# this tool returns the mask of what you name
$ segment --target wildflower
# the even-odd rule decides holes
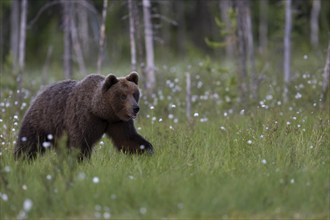
[[[147,210],[147,208],[143,207],[140,208],[140,212],[142,215],[146,214]]]
[[[106,219],[110,219],[111,217],[111,216],[110,212],[106,212],[108,211],[104,212],[103,216],[105,220]]]
[[[32,200],[28,199],[26,199],[23,204],[23,208],[26,212],[30,211],[33,205],[33,204]]]
[[[201,117],[200,122],[204,123],[202,122],[207,122],[209,120],[205,117],[203,118],[202,119]]]
[[[53,139],[53,135],[52,134],[48,134],[47,137],[48,140],[52,140]]]
[[[262,159],[261,163],[265,165],[266,163],[267,165],[267,163],[266,159]]]
[[[272,100],[273,98],[273,96],[271,95],[267,95],[266,98],[266,100]]]
[[[199,115],[199,113],[195,112],[194,115],[194,117],[198,117]]]
[[[0,197],[1,197],[3,201],[8,201],[8,197],[7,194],[1,194],[0,192]]]
[[[250,146],[252,144],[252,140],[248,140],[247,142]]]
[[[78,177],[79,180],[81,180],[85,179],[86,176],[84,172],[79,172]]]
[[[42,145],[44,148],[47,148],[51,146],[51,143],[49,142],[43,142]]]
[[[179,209],[183,209],[184,208],[184,204],[182,203],[178,203],[177,206]]]
[[[11,169],[10,166],[5,166],[4,171],[8,173],[9,173]]]
[[[92,179],[93,183],[98,184],[99,182],[99,177],[93,177],[93,181]]]
[[[296,99],[298,99],[302,98],[302,94],[301,94],[298,92],[295,96]]]

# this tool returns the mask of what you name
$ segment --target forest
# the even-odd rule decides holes
[[[0,0],[0,219],[38,219],[42,218],[89,219],[254,219],[286,218],[291,219],[325,219],[330,217],[330,140],[330,1],[326,0]],[[142,155],[129,155],[116,151],[111,141],[105,136],[95,145],[91,160],[80,163],[64,150],[66,139],[60,140],[59,149],[49,151],[32,162],[14,160],[13,154],[23,117],[40,89],[55,82],[70,79],[80,80],[92,73],[104,75],[113,74],[118,77],[127,75],[132,71],[139,72],[140,112],[135,120],[136,129],[154,145],[154,156]]]

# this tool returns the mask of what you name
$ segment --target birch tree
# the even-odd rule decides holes
[[[246,104],[249,88],[248,90],[247,63],[247,47],[245,39],[245,26],[244,1],[240,0],[236,0],[237,12],[237,23],[238,47],[239,61],[238,82],[238,86],[240,95],[239,98],[239,102],[243,103],[243,106],[245,102]]]
[[[11,25],[10,32],[11,30],[10,39],[10,44],[12,60],[12,68],[14,73],[16,74],[17,72],[18,54],[19,36],[19,28],[20,20],[19,22],[20,14],[20,4],[19,0],[12,0],[11,5]]]
[[[152,91],[155,86],[156,81],[155,78],[155,72],[154,55],[153,34],[151,16],[151,5],[150,0],[143,0],[143,7],[144,27],[145,46],[146,50],[146,66],[145,70],[146,74],[146,86],[147,90]]]
[[[249,0],[236,0],[237,10],[237,22],[238,26],[237,27],[239,56],[240,64],[240,69],[239,74],[240,82],[239,86],[240,90],[240,98],[243,103],[248,101],[249,96],[251,87],[252,91],[252,95],[255,100],[257,96],[258,85],[258,81],[256,73],[254,51],[253,35],[252,28],[251,15],[249,5]],[[250,85],[248,82],[248,75],[251,75],[250,81]]]
[[[19,67],[18,82],[18,89],[20,94],[19,97],[21,98],[22,85],[23,79],[23,73],[25,65],[25,55],[26,37],[26,33],[27,13],[27,9],[28,5],[27,0],[22,0],[21,3],[21,10],[20,25],[19,46],[18,63]]]
[[[291,35],[292,23],[292,19],[291,4],[292,4],[291,0],[286,0],[285,3],[285,23],[284,42],[284,85],[283,96],[284,102],[288,102],[288,87],[290,80],[290,75],[291,75],[290,71],[291,59]]]
[[[102,64],[104,57],[104,53],[105,35],[105,25],[107,13],[108,4],[108,0],[103,0],[103,4],[102,15],[101,25],[99,39],[99,54],[97,62],[97,73],[100,73],[101,71]]]
[[[310,37],[311,43],[314,48],[317,48],[319,43],[319,21],[318,23],[321,6],[321,0],[313,0],[312,3],[312,7],[310,21],[310,29],[311,27]]]
[[[72,9],[72,1],[61,0],[61,4],[63,9],[63,16],[64,36],[63,40],[64,42],[63,65],[64,71],[64,75],[65,79],[71,79],[73,74],[72,73],[72,40],[71,31],[73,10]]]
[[[70,29],[71,41],[73,44],[73,48],[75,52],[79,68],[80,72],[84,74],[85,76],[86,72],[86,69],[84,60],[83,53],[77,31],[77,25],[76,23],[74,14],[73,13],[72,17]],[[75,6],[76,8],[75,2],[72,2],[72,6]],[[74,12],[73,10],[72,12]]]
[[[86,1],[88,0],[80,0],[78,6],[78,20],[79,25],[77,25],[79,28],[79,39],[80,39],[82,43],[81,43],[85,57],[89,54],[89,48],[90,50],[89,43],[89,36],[88,15],[87,11],[86,6],[93,7]]]
[[[133,7],[133,3],[132,0],[128,0],[129,18],[129,23],[130,41],[131,59],[131,70],[136,70],[136,65],[137,61],[136,58],[136,47],[135,34],[136,34],[134,21],[135,19],[134,15],[135,15]]]
[[[139,1],[133,0],[131,5],[132,7],[132,11],[133,23],[135,32],[136,54],[136,68],[138,68],[138,72],[140,72],[144,74],[145,68],[144,60],[145,60],[144,42],[143,35],[143,29],[141,23],[142,23],[140,13],[138,7],[138,5]],[[146,87],[146,84],[144,84],[144,87]]]
[[[325,102],[329,92],[329,88],[330,68],[330,39],[329,41],[327,55],[326,62],[323,73],[323,77],[322,92],[321,101],[322,99],[322,104],[323,106]]]
[[[225,26],[225,30],[227,34],[225,37],[226,51],[226,57],[231,58],[233,58],[234,54],[234,49],[233,44],[231,38],[233,37],[228,34],[230,31],[232,27],[229,15],[229,11],[232,7],[231,2],[230,0],[219,0],[219,3],[221,15],[221,19]]]
[[[267,47],[268,43],[268,4],[269,4],[268,0],[260,0],[259,3],[259,8],[260,6],[259,13],[260,20],[259,27],[259,44],[260,52],[263,53],[264,53]]]
[[[253,31],[251,18],[250,5],[249,6],[250,1],[249,0],[245,0],[244,2],[244,6],[245,24],[246,22],[245,29],[245,34],[247,45],[247,50],[249,67],[249,71],[251,75],[251,81],[250,79],[251,84],[252,94],[253,99],[256,99],[257,97],[258,85],[258,81],[255,64],[254,45],[253,35]]]

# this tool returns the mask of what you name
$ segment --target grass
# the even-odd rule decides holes
[[[236,85],[231,83],[230,74],[221,76],[221,81],[228,89],[218,86],[216,75],[211,75],[207,78],[192,77],[192,83],[197,101],[192,103],[193,116],[191,123],[186,123],[184,107],[184,79],[176,76],[175,70],[173,75],[164,76],[163,84],[158,85],[159,90],[154,97],[141,99],[142,111],[136,122],[136,126],[141,134],[153,143],[156,153],[152,156],[143,155],[139,156],[125,155],[116,151],[111,145],[110,141],[104,138],[97,145],[90,161],[80,164],[68,155],[57,155],[53,150],[31,163],[24,161],[14,161],[12,154],[15,140],[22,115],[27,107],[16,107],[13,91],[4,88],[1,103],[2,114],[0,123],[1,141],[0,170],[0,185],[1,219],[26,218],[30,219],[45,218],[100,219],[147,219],[174,218],[207,219],[268,218],[324,219],[329,218],[330,181],[329,177],[330,157],[330,126],[329,105],[323,110],[318,107],[318,98],[315,92],[318,86],[300,78],[298,84],[304,83],[304,91],[299,91],[303,98],[294,98],[295,90],[291,102],[285,105],[279,103],[276,89],[268,89],[268,93],[263,91],[264,99],[244,111],[234,106]],[[30,94],[24,102],[29,104]],[[215,98],[214,93],[219,94],[220,98]],[[196,86],[200,82],[204,84],[200,87]],[[228,101],[222,101],[226,95]],[[36,91],[32,88],[26,91]]]

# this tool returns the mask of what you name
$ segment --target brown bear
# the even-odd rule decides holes
[[[89,75],[80,81],[68,80],[56,83],[47,87],[40,93],[36,97],[27,111],[23,119],[16,144],[14,155],[16,159],[23,157],[31,159],[35,157],[38,152],[43,153],[45,149],[52,145],[56,145],[56,141],[65,133],[68,136],[67,145],[69,149],[74,148],[80,150],[79,159],[90,158],[93,146],[105,133],[110,137],[114,145],[118,150],[129,153],[140,153],[147,152],[153,154],[153,146],[146,140],[136,132],[133,121],[139,111],[138,100],[139,102],[138,75],[136,72],[132,72],[128,76],[119,78],[113,75],[105,76],[94,74]]]

